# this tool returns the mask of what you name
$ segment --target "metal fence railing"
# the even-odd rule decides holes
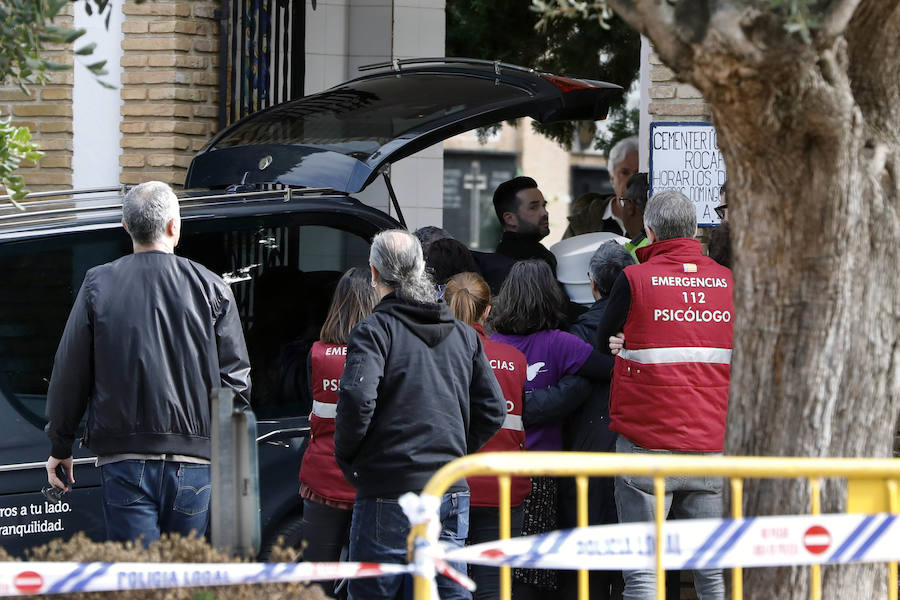
[[[900,513],[900,459],[741,457],[717,457],[677,455],[649,456],[622,454],[559,452],[528,452],[524,453],[486,453],[471,455],[447,464],[435,474],[423,490],[423,494],[438,498],[458,480],[471,476],[497,476],[500,493],[500,539],[508,539],[510,534],[510,498],[511,476],[575,477],[578,527],[588,527],[588,477],[629,475],[653,477],[656,502],[655,540],[663,540],[665,480],[667,476],[719,476],[730,479],[731,516],[736,519],[743,518],[743,485],[745,479],[804,479],[808,481],[810,492],[809,515],[819,515],[821,510],[821,483],[823,478],[844,479],[847,487],[846,507],[847,513]],[[663,543],[655,543],[657,599],[664,600]],[[821,599],[821,575],[819,563],[810,566],[810,597],[815,600]],[[742,568],[732,568],[732,598],[741,600],[743,596]],[[416,600],[429,599],[431,589],[429,580],[416,576],[414,590]],[[898,599],[898,578],[897,563],[889,563],[889,600]],[[511,596],[510,567],[501,567],[501,598],[508,600]],[[578,595],[580,600],[588,599],[588,572],[582,569],[578,574]],[[410,535],[410,552],[416,538],[425,535],[425,525],[414,525]]]

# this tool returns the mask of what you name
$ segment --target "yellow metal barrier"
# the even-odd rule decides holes
[[[587,526],[587,477],[627,474],[653,478],[656,497],[656,532],[658,541],[662,539],[665,476],[719,476],[731,479],[731,512],[734,519],[743,517],[743,480],[747,478],[805,478],[810,482],[811,514],[820,514],[820,482],[823,477],[848,479],[848,507],[863,506],[870,512],[900,513],[900,459],[802,458],[758,457],[718,457],[679,455],[653,455],[559,452],[527,452],[523,453],[484,453],[467,456],[447,464],[434,474],[422,493],[439,497],[457,481],[470,476],[498,476],[500,485],[500,538],[507,539],[510,533],[510,476],[551,476],[576,478],[577,506],[577,523],[579,527]],[[656,543],[657,600],[664,600],[663,543]],[[821,599],[820,565],[812,565],[810,596],[813,600]],[[417,576],[414,585],[415,600],[429,600],[430,581]],[[511,600],[511,582],[509,566],[501,568],[501,600]],[[742,600],[743,586],[741,569],[732,569],[732,598]],[[889,600],[898,600],[897,564],[889,564]],[[578,571],[578,600],[588,600],[588,572]],[[425,524],[412,527],[409,538],[411,554],[413,539],[425,535]],[[874,488],[883,490],[882,500],[872,501]]]

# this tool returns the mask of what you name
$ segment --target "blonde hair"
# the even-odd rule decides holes
[[[483,278],[478,274],[473,272],[462,272],[451,277],[447,283],[444,292],[444,297],[455,317],[472,326],[479,321],[491,303],[491,293],[490,288]]]

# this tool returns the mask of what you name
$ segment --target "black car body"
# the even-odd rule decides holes
[[[343,269],[366,262],[369,240],[379,230],[400,226],[392,217],[347,197],[314,191],[310,194],[275,192],[184,198],[181,202],[183,234],[178,253],[203,263],[230,281],[238,302],[254,369],[253,408],[258,421],[262,530],[267,540],[297,508],[297,473],[308,427],[309,404],[305,395],[273,387],[273,378],[285,347],[293,344],[303,354],[302,339],[314,339],[326,312],[331,290]],[[120,226],[119,193],[108,198],[29,202],[27,213],[0,214],[0,256],[6,272],[6,282],[0,289],[0,326],[3,353],[0,366],[0,542],[8,551],[19,553],[26,548],[81,529],[97,540],[105,536],[100,500],[99,475],[91,451],[75,444],[75,487],[55,506],[39,492],[47,480],[43,464],[50,451],[43,429],[47,382],[59,337],[86,269],[131,252],[131,241]],[[295,360],[303,366],[293,386],[305,385],[305,355]]]
[[[297,476],[305,442],[310,407],[305,354],[318,335],[336,281],[349,266],[366,265],[370,239],[380,230],[402,226],[396,219],[349,196],[370,184],[391,163],[457,133],[499,121],[529,115],[541,120],[594,119],[605,116],[608,96],[621,90],[618,86],[557,77],[499,63],[446,59],[395,63],[336,88],[251,115],[216,135],[190,166],[185,187],[207,189],[181,194],[182,236],[177,252],[210,268],[231,284],[240,308],[251,360],[253,384],[252,406],[257,418],[261,519],[264,549],[278,534],[294,532],[300,517]],[[131,241],[120,225],[122,190],[90,193],[37,194],[23,212],[10,204],[0,206],[0,263],[5,271],[0,293],[0,543],[10,553],[22,555],[26,548],[82,530],[95,539],[105,538],[98,473],[92,452],[75,444],[75,487],[57,504],[49,503],[39,491],[46,483],[44,464],[50,447],[43,430],[47,385],[57,344],[73,301],[87,269],[131,252]],[[270,184],[281,189],[260,190]]]

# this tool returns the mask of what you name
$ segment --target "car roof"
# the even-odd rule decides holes
[[[327,187],[353,194],[368,186],[387,165],[459,133],[505,120],[529,116],[540,122],[583,119],[596,120],[606,117],[610,98],[622,92],[622,87],[609,83],[558,76],[504,63],[469,59],[431,58],[394,61],[365,68],[374,71],[325,91],[271,107],[248,116],[218,133],[191,163],[185,183],[186,188],[221,188],[240,183]]]
[[[11,202],[0,204],[0,243],[103,229],[119,228],[122,216],[122,199],[128,186],[36,193],[27,196],[33,200],[15,204]],[[240,192],[179,192],[179,202],[182,219],[185,223],[224,217],[257,216],[291,213],[339,213],[348,217],[357,216],[361,222],[369,223],[374,231],[400,226],[397,221],[382,211],[366,205],[351,197],[327,188],[286,189]]]

